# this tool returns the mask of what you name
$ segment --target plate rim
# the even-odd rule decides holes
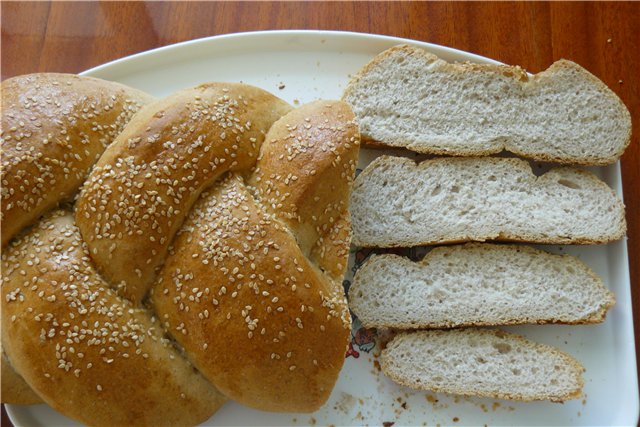
[[[350,38],[354,40],[360,38],[370,40],[386,41],[398,44],[403,43],[425,47],[432,52],[444,52],[455,55],[465,56],[478,62],[498,64],[503,64],[502,62],[477,54],[446,46],[418,40],[385,35],[361,32],[330,30],[309,30],[290,29],[286,30],[271,30],[236,32],[204,37],[188,40],[151,49],[133,54],[104,63],[78,73],[79,75],[92,76],[106,70],[128,65],[143,58],[147,60],[153,56],[164,55],[174,50],[179,50],[196,45],[236,40],[247,37],[256,37],[267,38],[289,36],[314,37],[339,37]]]
[[[188,40],[143,51],[107,62],[78,73],[84,76],[97,76],[107,71],[114,73],[143,62],[155,59],[170,60],[170,53],[196,46],[234,41],[245,38],[253,38],[258,37],[262,39],[287,37],[318,38],[344,38],[353,41],[361,40],[366,42],[381,41],[396,44],[408,44],[421,47],[439,56],[443,53],[450,55],[464,57],[466,61],[496,64],[504,64],[499,61],[477,54],[446,46],[418,40],[379,34],[347,31],[290,29],[288,30],[271,30],[238,32],[209,36]],[[635,413],[635,419],[631,419],[630,425],[636,425],[640,417],[640,391],[638,387],[638,374],[634,339],[631,345],[633,350],[630,355],[631,360],[634,371],[633,381],[635,385],[634,391],[635,395],[634,402],[635,406],[631,413]],[[625,261],[621,274],[626,290],[625,299],[629,301],[631,306],[631,288],[628,250],[625,236],[620,243],[623,257]],[[622,179],[620,159],[612,165],[615,182],[613,189],[623,199]],[[15,422],[21,416],[13,412],[23,410],[23,405],[4,404],[7,416],[14,425],[20,425]],[[631,314],[630,331],[634,338],[633,312],[631,307]]]

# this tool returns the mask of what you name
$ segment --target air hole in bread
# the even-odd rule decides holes
[[[512,348],[511,347],[509,344],[503,343],[493,343],[493,347],[501,354],[505,354],[510,352]]]
[[[580,189],[581,187],[576,183],[572,181],[565,179],[562,179],[558,180],[558,184],[559,184],[572,189]]]

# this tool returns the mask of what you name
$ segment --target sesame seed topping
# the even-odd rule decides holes
[[[11,321],[33,323],[55,366],[50,375],[56,380],[65,375],[84,379],[97,373],[92,367],[118,372],[122,365],[159,357],[161,347],[163,364],[185,363],[180,346],[195,360],[209,348],[220,349],[219,339],[229,339],[225,334],[211,333],[213,327],[244,340],[250,356],[254,347],[267,348],[263,354],[275,362],[287,358],[290,372],[300,365],[302,374],[320,344],[315,327],[346,325],[349,314],[339,279],[349,250],[346,196],[355,168],[355,157],[350,154],[357,141],[348,140],[348,126],[327,121],[323,115],[310,115],[304,123],[281,122],[285,135],[264,143],[268,120],[244,114],[253,102],[231,89],[212,97],[204,91],[190,98],[177,125],[170,120],[176,111],[156,111],[151,121],[112,145],[115,154],[111,162],[101,161],[91,173],[76,204],[76,217],[82,228],[83,239],[71,220],[55,238],[46,228],[55,224],[46,220],[34,228],[29,244],[43,251],[31,258],[20,256],[26,249],[13,243],[10,253],[3,253],[3,271],[12,277],[12,285],[3,287]],[[74,163],[96,155],[75,149],[72,154],[55,166],[71,177]],[[316,192],[313,176],[336,176],[335,190]],[[56,146],[74,134],[63,128],[41,146]],[[12,139],[30,128],[30,122],[20,117],[12,123]],[[291,351],[291,342],[309,344],[304,355]],[[33,184],[33,176],[20,176],[24,189]],[[86,114],[96,115],[96,107],[85,104]],[[151,290],[148,300],[141,304],[149,286]],[[92,263],[107,274],[100,277]],[[51,264],[53,257],[61,262],[58,267]],[[134,250],[121,242],[134,242]],[[110,104],[100,110],[115,111]],[[237,363],[247,362],[241,354]],[[77,179],[84,181],[87,170]]]

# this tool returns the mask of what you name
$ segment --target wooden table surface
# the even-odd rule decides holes
[[[637,187],[640,180],[640,53],[640,3],[451,3],[319,2],[315,3],[289,2],[182,2],[37,2],[2,2],[2,41],[1,66],[2,79],[21,74],[48,71],[76,73],[111,60],[158,47],[196,38],[236,32],[283,29],[309,29],[340,30],[382,34],[410,38],[452,47],[521,66],[534,73],[546,68],[557,59],[564,58],[577,62],[601,79],[618,94],[631,111],[634,124],[632,142],[622,158],[622,169],[628,225],[628,241],[637,349],[640,335],[640,262],[640,192]],[[2,407],[2,425],[11,425]]]

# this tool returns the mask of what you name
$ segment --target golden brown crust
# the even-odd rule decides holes
[[[208,418],[226,400],[212,385],[199,375],[162,335],[162,329],[147,311],[133,306],[116,295],[96,272],[71,214],[63,211],[57,211],[42,220],[26,234],[18,238],[2,252],[2,338],[8,356],[28,384],[52,407],[73,418],[90,425],[134,425],[147,426],[196,424]]]
[[[66,74],[44,73],[16,77],[2,81],[2,127],[1,142],[2,156],[0,174],[2,185],[2,247],[24,227],[65,199],[71,198],[85,179],[92,165],[140,107],[153,99],[149,95],[123,85],[92,78]]]
[[[350,110],[345,103],[328,101],[308,104],[278,120],[269,131],[254,173],[250,178],[255,196],[238,175],[232,175],[202,196],[192,210],[175,242],[153,292],[153,302],[160,316],[201,372],[230,398],[259,409],[273,411],[309,412],[318,409],[327,399],[339,374],[350,334],[350,318],[341,282],[348,255],[350,234],[347,205],[349,187],[353,179],[360,138]]]
[[[338,101],[317,101],[303,106],[287,115],[274,124],[267,136],[261,151],[257,169],[249,180],[266,209],[281,218],[293,231],[304,254],[308,256],[335,280],[341,280],[345,273],[351,236],[348,200],[358,158],[359,132],[355,118],[348,104]]]
[[[160,317],[186,351],[196,367],[230,398],[259,409],[273,411],[310,412],[320,407],[328,397],[343,363],[350,330],[350,321],[344,293],[330,282],[307,260],[287,227],[277,219],[260,208],[240,178],[231,176],[202,197],[193,209],[175,242],[153,292],[153,302]]]
[[[141,301],[155,276],[155,271],[165,259],[167,248],[200,193],[226,172],[248,170],[255,164],[264,136],[274,121],[292,109],[288,104],[266,91],[247,85],[228,83],[209,83],[181,91],[147,106],[134,118],[101,157],[84,185],[76,206],[76,221],[99,269],[109,281],[119,287],[123,295],[134,301]]]
[[[2,403],[25,405],[29,405],[42,403],[42,401],[38,395],[34,392],[24,380],[13,368],[5,352],[0,347],[1,359],[0,358],[1,372],[1,393]]]
[[[2,333],[8,355],[29,386],[55,409],[82,422],[99,425],[194,425],[211,415],[226,400],[210,381],[244,404],[272,411],[313,411],[326,401],[340,372],[350,332],[350,318],[340,279],[347,261],[350,232],[347,207],[348,191],[355,169],[359,138],[350,108],[341,102],[315,104],[292,116],[289,122],[311,123],[306,139],[316,145],[302,167],[315,167],[317,173],[300,179],[301,187],[294,197],[314,234],[313,248],[301,248],[295,231],[279,212],[266,210],[243,181],[253,173],[264,137],[273,123],[292,107],[267,92],[245,85],[212,83],[185,90],[141,109],[101,157],[79,196],[75,218],[62,210],[47,216],[9,245],[2,255]],[[181,228],[150,303],[146,309],[139,304],[165,258],[174,233]],[[319,178],[330,184],[335,193],[329,198],[317,198]],[[264,151],[281,157],[287,150],[284,143]],[[174,336],[185,351],[184,355],[173,347],[165,332]],[[191,210],[204,188],[214,185]],[[217,294],[226,282],[230,294]],[[310,121],[302,122],[301,113],[309,113]],[[315,215],[329,222],[324,228]],[[193,360],[203,376],[184,357]]]

